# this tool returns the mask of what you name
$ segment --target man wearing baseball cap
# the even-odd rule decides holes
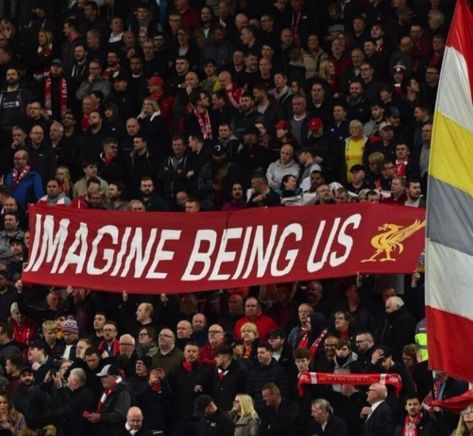
[[[118,366],[107,363],[97,375],[101,380],[103,388],[103,392],[97,405],[95,411],[84,411],[83,416],[86,419],[92,424],[94,435],[107,436],[113,436],[117,435],[125,423],[128,411],[131,405],[131,394],[121,378]]]
[[[209,395],[203,394],[197,397],[194,403],[194,417],[201,418],[200,427],[200,436],[226,436],[234,434],[234,425],[231,419],[226,413],[219,409],[213,400]]]

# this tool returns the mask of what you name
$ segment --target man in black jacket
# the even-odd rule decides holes
[[[347,424],[340,418],[334,415],[333,410],[329,402],[324,399],[317,399],[312,402],[311,409],[311,415],[314,419],[309,424],[306,434],[308,436],[317,436],[321,435],[332,436],[348,436]]]
[[[387,393],[387,389],[385,385],[377,383],[370,385],[367,395],[367,401],[370,405],[363,408],[360,415],[365,418],[362,431],[361,436],[370,436],[391,435],[393,431],[393,418],[390,406],[386,403]]]
[[[95,436],[115,436],[124,424],[127,412],[131,405],[131,396],[129,391],[119,374],[119,370],[117,366],[109,364],[104,366],[97,375],[101,380],[104,391],[94,411],[85,411],[83,415],[89,422],[93,424],[92,434]]]
[[[263,386],[261,393],[264,402],[266,406],[262,411],[260,416],[261,420],[260,432],[261,436],[292,436],[295,432],[295,425],[299,410],[297,404],[291,400],[285,399],[282,398],[280,390],[276,384],[272,383],[269,383]]]
[[[144,428],[143,427],[143,415],[141,409],[137,407],[131,407],[128,411],[127,415],[127,419],[125,424],[116,434],[116,436],[152,436],[153,434],[152,432]]]
[[[246,392],[246,386],[247,374],[233,358],[233,350],[231,346],[222,346],[217,350],[215,359],[217,366],[213,373],[212,384],[212,396],[217,406],[227,411],[232,409],[234,399],[236,394]]]
[[[218,407],[210,396],[203,394],[196,398],[194,405],[194,417],[202,417],[200,424],[200,431],[198,434],[201,436],[228,436],[234,433],[234,425],[230,417]]]
[[[64,410],[64,418],[63,431],[71,436],[82,436],[91,431],[91,425],[87,420],[83,419],[83,412],[93,410],[95,401],[94,394],[90,391],[86,385],[86,372],[81,368],[73,368],[70,373],[67,380],[67,387],[60,388],[57,392]]]
[[[184,359],[180,366],[169,374],[169,381],[173,391],[174,399],[173,412],[174,410],[174,436],[189,436],[195,433],[195,425],[196,421],[193,419],[194,405],[194,401],[198,395],[205,391],[209,381],[210,375],[210,371],[198,363],[199,351],[199,347],[197,343],[192,341],[187,343],[184,349]]]

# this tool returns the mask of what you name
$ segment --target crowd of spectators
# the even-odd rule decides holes
[[[468,435],[473,425],[473,413],[470,407],[459,417],[432,406],[432,401],[462,394],[468,385],[442,372],[429,372],[424,311],[422,258],[413,275],[369,276],[170,295],[157,288],[156,295],[115,294],[90,290],[49,288],[20,280],[28,249],[28,204],[102,210],[198,212],[276,206],[293,207],[355,202],[390,203],[405,207],[425,207],[432,118],[453,0],[0,0],[0,226],[0,434],[88,435],[335,435],[339,436],[440,435]],[[398,373],[403,384],[400,393],[382,383],[310,385],[299,393],[298,378],[308,371],[339,374]]]

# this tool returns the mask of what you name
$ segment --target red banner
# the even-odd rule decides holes
[[[358,273],[409,273],[414,270],[424,243],[425,214],[423,209],[397,206],[360,204],[347,205],[264,208],[252,209],[235,212],[161,213],[114,212],[35,206],[30,207],[30,223],[31,237],[29,258],[22,277],[25,281],[49,285],[78,287],[119,292],[124,291],[142,293],[174,293],[303,280],[348,276]]]
[[[369,385],[377,383],[393,386],[396,394],[398,398],[402,390],[402,383],[400,375],[396,373],[382,373],[348,374],[321,373],[317,372],[308,372],[300,373],[297,388],[300,396],[304,396],[304,389],[306,385],[317,384],[364,385]]]

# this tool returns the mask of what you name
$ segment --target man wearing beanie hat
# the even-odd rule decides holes
[[[141,393],[147,387],[149,375],[152,367],[152,360],[150,356],[144,355],[136,359],[133,370],[131,377],[127,379],[127,383],[131,386],[132,391],[135,396]]]
[[[75,351],[76,346],[79,336],[79,331],[77,321],[71,319],[67,319],[64,323],[62,327],[63,338],[66,346],[63,354],[61,358],[68,360],[73,360],[76,354]]]

